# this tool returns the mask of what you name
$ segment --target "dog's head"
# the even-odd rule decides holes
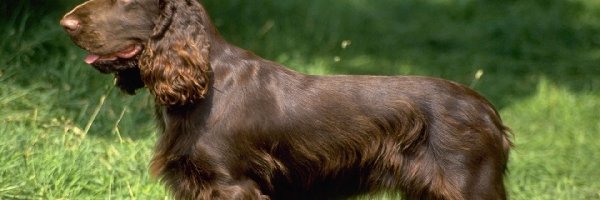
[[[88,55],[84,58],[85,62],[93,66],[103,73],[114,73],[117,79],[117,85],[124,91],[128,93],[133,94],[135,90],[144,86],[139,73],[138,61],[139,57],[155,26],[154,23],[159,17],[159,0],[90,0],[79,5],[65,15],[60,22],[75,44],[88,52]]]
[[[203,23],[206,19],[202,17],[203,9],[196,0],[89,0],[76,7],[65,15],[60,22],[73,41],[80,47],[89,53],[84,60],[103,73],[114,73],[117,79],[117,86],[128,93],[133,94],[136,89],[146,86],[156,97],[157,103],[165,105],[181,105],[191,103],[203,98],[208,88],[208,73],[209,69],[208,56],[209,43]]]

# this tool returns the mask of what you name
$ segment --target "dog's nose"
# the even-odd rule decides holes
[[[70,18],[63,18],[60,22],[61,26],[63,26],[66,31],[72,34],[73,33],[75,33],[79,28],[80,24],[78,20]]]

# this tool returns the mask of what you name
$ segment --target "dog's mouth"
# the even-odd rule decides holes
[[[128,46],[124,49],[115,53],[104,55],[100,55],[91,53],[86,56],[84,60],[87,64],[91,64],[92,65],[100,63],[105,62],[115,61],[119,59],[129,59],[134,57],[139,54],[142,50],[142,46],[138,44],[133,44]]]
[[[138,62],[140,55],[143,50],[143,46],[139,44],[132,44],[120,51],[111,54],[101,55],[91,53],[83,60],[88,64],[89,64],[102,73],[109,74],[109,73],[114,75],[116,79],[116,85],[123,91],[129,94],[135,94],[135,90],[144,87],[144,84],[141,78],[140,70],[138,66]]]
[[[97,54],[90,51],[88,55],[83,60],[88,64],[89,64],[102,73],[117,73],[127,69],[138,68],[138,59],[143,50],[143,46],[140,44],[132,44],[127,46],[121,50],[117,52],[108,54]]]

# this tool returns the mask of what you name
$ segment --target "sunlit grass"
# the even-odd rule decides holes
[[[511,155],[511,161],[509,179],[512,197],[516,199],[595,199],[600,197],[600,182],[596,181],[600,179],[599,168],[600,146],[595,138],[600,138],[600,114],[598,110],[600,103],[598,94],[576,94],[544,78],[540,78],[535,94],[505,109],[502,113],[507,122],[514,129],[516,147]]]

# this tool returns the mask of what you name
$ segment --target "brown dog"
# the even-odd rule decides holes
[[[434,78],[402,76],[391,77],[369,76],[315,76],[298,73],[232,45],[221,38],[202,6],[194,0],[89,0],[65,15],[61,22],[75,43],[90,53],[84,60],[102,72],[116,74],[118,86],[128,93],[145,86],[155,96],[157,119],[162,131],[151,167],[152,172],[162,178],[177,199],[331,199],[384,190],[400,191],[409,199],[506,199],[503,177],[506,167],[510,145],[507,129],[491,104],[475,92],[459,84]]]

